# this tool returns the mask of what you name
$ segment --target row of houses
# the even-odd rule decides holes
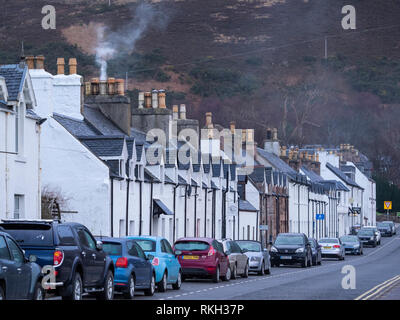
[[[85,82],[77,72],[77,59],[69,59],[67,67],[63,58],[57,59],[57,75],[52,75],[44,69],[44,56],[29,56],[18,64],[0,66],[0,219],[35,219],[55,215],[63,220],[83,223],[96,235],[120,236],[131,235],[161,235],[172,241],[185,236],[260,240],[265,246],[281,232],[303,232],[316,238],[346,234],[354,224],[371,225],[375,223],[375,184],[371,177],[372,168],[367,158],[349,145],[325,149],[321,146],[306,146],[302,148],[281,146],[275,129],[268,130],[263,147],[257,147],[252,129],[237,129],[234,122],[227,129],[213,122],[211,113],[206,114],[204,127],[200,127],[199,120],[186,118],[186,105],[167,107],[165,91],[140,92],[137,101],[132,101],[125,95],[124,80],[111,78],[103,81],[95,78]]]

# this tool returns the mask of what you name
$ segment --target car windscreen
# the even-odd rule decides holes
[[[390,228],[391,227],[389,223],[378,223],[377,226],[379,228]]]
[[[298,236],[287,235],[283,236],[278,236],[275,242],[275,245],[304,245],[304,239],[302,236]]]
[[[113,242],[103,242],[103,249],[106,254],[116,256],[122,256],[122,244]]]
[[[334,238],[323,238],[325,239],[321,239],[320,238],[319,243],[337,243],[339,242],[338,239]]]
[[[135,239],[136,242],[141,248],[144,252],[155,252],[156,250],[156,241],[150,240],[143,240]]]
[[[209,245],[207,242],[197,241],[180,241],[175,244],[175,250],[186,251],[205,251],[209,249]]]
[[[51,226],[46,224],[3,224],[3,228],[22,246],[52,246],[54,242],[53,241],[53,234]]]
[[[374,230],[372,229],[363,229],[359,231],[358,235],[361,236],[373,236],[374,234]]]
[[[238,241],[236,242],[242,250],[245,249],[250,252],[260,252],[261,250],[261,244],[257,243],[258,242],[246,241]]]
[[[358,242],[358,238],[354,236],[355,237],[349,236],[344,236],[340,238],[342,242]]]

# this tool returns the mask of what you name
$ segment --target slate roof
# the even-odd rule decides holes
[[[167,168],[171,168],[175,167],[176,163],[177,154],[177,150],[173,148],[166,148],[165,151],[165,167]]]
[[[149,182],[158,183],[162,182],[160,180],[147,169],[145,167],[144,172],[144,181]]]
[[[301,169],[309,179],[313,182],[320,182],[325,180],[319,175],[313,171],[308,169],[307,168],[303,166]]]
[[[219,190],[218,186],[212,181],[211,182],[211,188],[214,189]]]
[[[120,177],[119,168],[119,160],[107,160],[109,161],[104,161],[109,168],[110,170],[110,176],[115,177]]]
[[[8,94],[9,95],[8,100],[12,101],[16,101],[18,99],[18,95],[22,90],[27,71],[27,65],[22,68],[17,64],[11,64],[9,65],[4,65],[0,66],[0,76],[4,77],[6,83]]]
[[[262,183],[264,182],[265,172],[265,167],[254,167],[253,170],[253,172],[249,175],[252,180],[256,183]]]
[[[136,142],[136,153],[137,161],[140,161],[141,159],[144,147],[144,145]]]
[[[35,113],[32,109],[27,109],[26,112],[26,117],[32,119],[36,121],[39,121],[43,119]]]
[[[101,111],[96,108],[92,107],[86,104],[83,111],[83,115],[86,121],[99,131],[103,135],[109,136],[111,135],[115,136],[120,135],[118,136],[123,136],[126,134],[121,130],[110,120],[101,113]]]
[[[126,141],[128,153],[128,158],[131,159],[132,159],[133,155],[133,146],[135,141],[134,138],[126,138]]]
[[[175,182],[165,174],[164,177],[165,184],[166,183],[171,184],[175,184]]]
[[[239,198],[239,210],[242,211],[256,212],[258,211],[251,203],[246,200],[240,200]]]
[[[199,186],[197,182],[195,180],[191,179],[191,185],[194,187],[198,187]]]
[[[99,157],[118,157],[122,156],[123,147],[125,142],[124,137],[106,136],[82,136],[77,138],[95,154]]]
[[[95,136],[100,135],[100,132],[97,130],[86,121],[84,120],[75,119],[67,116],[56,113],[54,113],[53,118],[58,122],[70,133],[75,136]]]
[[[180,175],[178,173],[178,184],[182,185],[186,185],[188,184],[186,180]]]
[[[343,172],[339,169],[340,168],[335,167],[329,163],[328,164],[327,162],[326,167],[330,170],[343,181],[347,184],[358,188],[363,189],[363,188],[358,185],[355,181],[351,179]]]

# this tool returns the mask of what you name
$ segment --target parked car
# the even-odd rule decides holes
[[[363,244],[356,235],[347,235],[345,236],[340,237],[340,241],[341,241],[345,249],[345,254],[363,255]]]
[[[316,239],[312,238],[309,238],[310,246],[311,244],[312,256],[312,265],[316,266],[317,265],[321,265],[322,261],[322,257],[321,246]]]
[[[386,236],[391,237],[393,235],[392,226],[390,224],[382,222],[378,223],[377,222],[377,227],[382,236]]]
[[[277,237],[270,251],[271,263],[272,267],[276,266],[278,267],[282,264],[293,264],[300,263],[302,267],[310,267],[312,263],[312,253],[311,246],[306,235],[302,233],[280,233]]]
[[[23,251],[15,240],[7,233],[0,230],[0,300],[14,300],[21,299],[44,300],[45,294],[41,284],[42,279],[42,275],[40,266],[34,262],[36,257],[32,255],[27,259]]]
[[[223,245],[215,239],[211,238],[179,238],[174,245],[174,251],[177,256],[182,268],[182,280],[189,278],[206,278],[211,277],[215,283],[219,282],[221,277],[225,281],[229,281],[231,277],[231,273],[229,265],[229,259],[227,253],[223,251]]]
[[[180,289],[182,281],[182,275],[181,266],[168,240],[162,237],[144,236],[138,237],[128,237],[128,239],[133,239],[139,245],[151,262],[154,268],[156,277],[155,276],[157,287],[160,292],[165,292],[170,283],[175,290]]]
[[[336,258],[339,260],[344,260],[345,258],[345,250],[344,246],[339,238],[322,238],[318,241],[321,246],[322,246],[321,249],[322,257],[331,258]]]
[[[249,260],[248,256],[244,253],[238,244],[230,239],[219,240],[223,245],[223,249],[228,255],[230,265],[231,277],[235,280],[239,275],[247,279],[249,272]]]
[[[151,257],[147,257],[137,242],[133,240],[124,238],[116,238],[102,237],[97,239],[103,243],[103,249],[106,253],[113,260],[115,267],[114,285],[117,292],[122,292],[126,299],[133,299],[136,291],[144,291],[145,295],[149,296],[153,296],[155,291],[155,272],[152,264],[150,260]]]
[[[267,249],[263,249],[261,243],[257,241],[247,240],[238,240],[240,241],[235,241],[249,259],[249,272],[256,272],[260,275],[266,274],[270,274],[271,263],[270,258],[269,252]]]
[[[361,229],[361,225],[357,224],[355,226],[354,224],[351,228],[350,233],[352,235],[357,235],[360,229]]]
[[[10,234],[11,234],[25,251],[27,256],[32,255],[37,257],[37,262],[41,267],[48,266],[54,266],[56,281],[48,284],[57,287],[53,291],[64,299],[71,300],[81,300],[83,291],[94,295],[99,299],[106,300],[113,300],[114,288],[114,265],[112,259],[104,252],[101,242],[97,242],[93,236],[87,228],[81,224],[75,223],[64,223],[54,220],[3,220],[2,227]]]
[[[363,246],[367,245],[371,245],[374,247],[376,247],[378,242],[377,237],[377,233],[371,228],[362,228],[357,235],[361,242],[362,242]]]
[[[392,230],[392,234],[395,235],[396,235],[397,231],[396,233],[396,227],[394,222],[392,221],[383,221],[383,223],[387,223],[391,226]]]
[[[380,232],[376,226],[365,226],[359,230],[366,229],[370,229],[374,230],[374,232],[376,236],[377,241],[377,245],[380,245],[381,243],[381,234]]]

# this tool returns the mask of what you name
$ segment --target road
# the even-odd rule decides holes
[[[247,300],[317,300],[321,299],[328,300],[351,300],[364,298],[371,299],[379,298],[384,299],[400,299],[399,278],[392,292],[387,290],[392,288],[388,280],[400,275],[400,232],[398,231],[396,236],[381,239],[382,244],[375,248],[365,247],[363,256],[353,256],[347,255],[345,261],[339,261],[332,259],[323,259],[322,265],[309,268],[303,268],[296,266],[289,266],[270,269],[272,274],[263,276],[251,275],[247,279],[241,278],[216,284],[209,280],[188,280],[183,283],[180,290],[169,289],[164,293],[157,292],[153,297],[144,296],[141,292],[136,292],[135,299],[140,300],[147,300],[151,299],[160,300]],[[355,289],[342,289],[342,279],[346,276],[342,272],[342,268],[348,265],[354,266],[356,274]],[[376,290],[380,290],[379,295],[373,296]],[[115,299],[122,298],[116,294]],[[386,284],[385,290],[380,288]]]

